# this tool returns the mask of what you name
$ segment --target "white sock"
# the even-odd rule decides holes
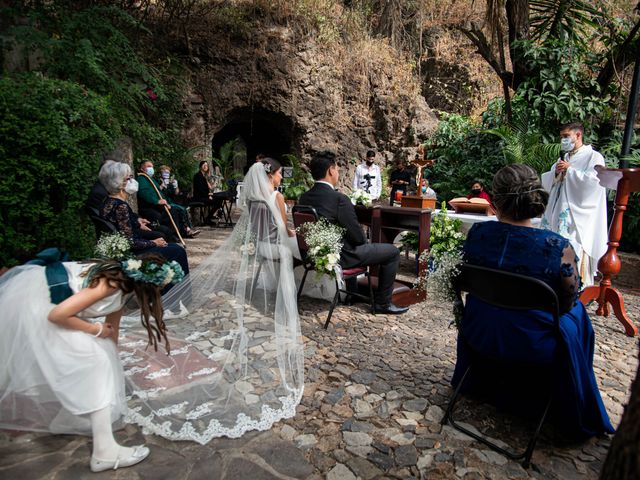
[[[111,421],[110,406],[89,414],[90,416],[93,438],[93,450],[92,454],[96,459],[108,461],[113,461],[118,457],[125,458],[133,454],[133,449],[121,446],[117,443],[113,435]]]

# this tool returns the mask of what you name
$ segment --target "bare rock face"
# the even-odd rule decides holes
[[[228,38],[222,43],[193,45],[192,91],[185,96],[190,115],[183,136],[190,146],[220,144],[238,134],[249,139],[247,146],[248,162],[259,152],[275,155],[292,153],[307,161],[314,152],[327,149],[336,153],[342,168],[341,182],[346,186],[351,182],[352,172],[369,148],[378,152],[378,163],[385,163],[395,158],[413,156],[416,147],[436,126],[436,118],[420,93],[420,88],[407,62],[381,40],[363,40],[347,46],[341,44],[323,45],[307,37],[299,42],[288,28],[276,27],[257,32],[251,39],[234,43]]]

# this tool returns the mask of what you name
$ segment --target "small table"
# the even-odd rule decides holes
[[[612,287],[611,276],[618,274],[621,268],[621,261],[617,254],[617,249],[622,233],[623,217],[628,201],[630,193],[640,191],[640,169],[636,168],[628,169],[609,169],[601,167],[596,167],[601,186],[616,190],[614,215],[609,229],[608,240],[608,248],[605,254],[598,262],[598,269],[603,275],[599,285],[587,287],[580,296],[580,301],[585,304],[596,299],[598,306],[596,315],[608,317],[610,304],[615,315],[625,328],[625,333],[629,336],[637,336],[638,328],[627,316],[622,296],[618,290]]]
[[[432,210],[428,209],[397,207],[386,207],[378,206],[370,207],[356,206],[356,213],[360,223],[370,227],[372,243],[392,243],[399,232],[406,231],[418,231],[419,241],[418,255],[429,248],[431,218]],[[408,287],[393,295],[393,302],[400,306],[407,306],[424,300],[426,296],[424,291],[414,289],[412,283],[396,280],[396,282]],[[419,264],[419,274],[425,274],[426,265]]]

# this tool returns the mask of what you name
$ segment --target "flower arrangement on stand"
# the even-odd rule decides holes
[[[441,209],[432,219],[431,225],[430,248],[422,253],[418,259],[419,264],[428,267],[421,270],[425,273],[418,276],[415,285],[418,288],[428,292],[430,298],[443,303],[453,303],[454,319],[452,323],[458,328],[462,313],[462,305],[455,292],[454,283],[455,278],[459,272],[459,266],[463,262],[462,247],[466,236],[460,231],[461,221],[457,219],[453,219],[447,215],[446,206],[444,201]]]
[[[334,278],[336,278],[340,268],[339,262],[341,249],[343,245],[341,241],[346,230],[329,222],[322,217],[318,221],[306,223],[298,228],[298,232],[302,234],[308,247],[308,255],[313,262],[318,275],[327,274]]]
[[[365,191],[361,189],[355,189],[349,196],[350,200],[353,205],[357,205],[359,204],[368,207],[372,205],[373,200],[370,194]]]

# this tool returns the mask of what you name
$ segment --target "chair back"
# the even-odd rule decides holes
[[[116,226],[111,222],[101,217],[99,211],[95,208],[85,204],[85,210],[94,225],[96,232],[96,237],[100,238],[102,234],[108,234],[115,233],[118,231]]]
[[[460,292],[466,292],[486,303],[501,308],[513,310],[539,310],[551,313],[554,319],[554,327],[559,333],[559,320],[560,314],[558,297],[553,289],[541,280],[523,275],[485,267],[468,264],[460,266],[460,272],[454,282],[454,288],[460,299]]]
[[[297,230],[305,224],[310,222],[312,223],[318,221],[319,217],[314,207],[305,205],[294,205],[292,211],[293,222],[296,229],[296,238],[299,250],[303,260],[306,259],[308,248],[303,235]]]
[[[274,244],[278,242],[278,229],[277,224],[267,203],[261,200],[254,200],[248,202],[250,230],[255,236],[256,240],[261,241],[268,241]]]

